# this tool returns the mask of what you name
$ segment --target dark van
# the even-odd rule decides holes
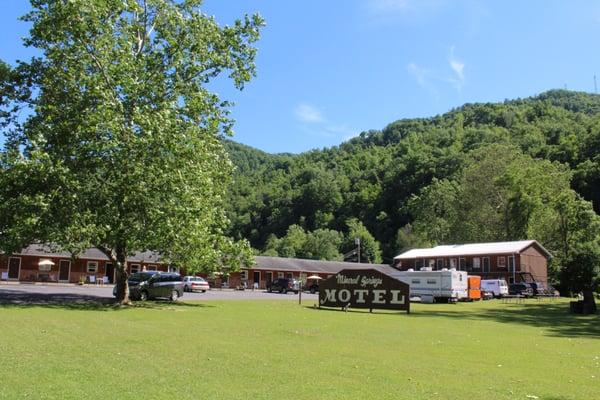
[[[148,271],[131,274],[128,280],[129,294],[131,299],[144,301],[148,299],[159,298],[167,298],[175,302],[179,297],[183,296],[183,284],[181,276],[176,273],[163,273],[155,271]],[[116,285],[113,291],[113,295],[116,295]]]

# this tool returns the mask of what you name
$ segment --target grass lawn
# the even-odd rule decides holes
[[[565,300],[540,302],[532,300],[521,304],[503,304],[498,301],[451,305],[413,305],[412,314],[381,312],[376,313],[315,310],[309,300],[302,307],[291,301],[240,301],[193,303],[148,303],[144,306],[122,309],[93,304],[28,306],[0,305],[0,399],[267,399],[581,399],[600,399],[600,316],[575,316],[567,314],[568,304]]]

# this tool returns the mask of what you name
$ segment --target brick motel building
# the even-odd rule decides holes
[[[540,244],[534,240],[521,241],[481,243],[450,245],[444,245],[431,248],[409,250],[395,257],[393,266],[398,269],[403,270],[413,269],[418,270],[424,267],[434,270],[440,270],[444,268],[466,271],[470,274],[479,276],[483,279],[505,279],[508,283],[529,282],[533,281],[547,283],[547,272],[548,260],[553,256]]]
[[[27,282],[100,283],[113,284],[116,279],[116,270],[107,256],[98,249],[92,248],[85,251],[74,258],[68,252],[54,252],[49,247],[42,245],[30,245],[18,253],[10,255],[1,255],[0,260],[0,280],[10,280]],[[161,262],[159,253],[147,251],[148,252],[139,252],[127,258],[129,273],[145,270],[149,271],[178,272],[179,270]]]
[[[315,275],[325,279],[344,269],[374,269],[388,274],[396,271],[387,264],[374,264],[336,261],[328,261],[288,258],[259,256],[255,256],[255,265],[248,268],[242,268],[240,272],[230,274],[228,283],[230,287],[237,287],[246,283],[246,287],[252,288],[256,282],[259,289],[265,289],[267,282],[280,278],[293,278],[305,281],[307,277]]]
[[[207,277],[210,283],[215,287],[246,288],[254,288],[265,289],[267,282],[280,278],[292,278],[305,280],[308,276],[316,275],[322,278],[327,278],[344,269],[375,269],[385,273],[390,273],[396,270],[420,269],[426,267],[435,270],[455,268],[486,279],[504,279],[508,282],[530,282],[534,281],[547,283],[547,264],[552,255],[535,240],[438,246],[433,248],[410,250],[395,257],[393,265],[342,262],[273,257],[256,256],[254,265],[226,275]],[[114,283],[116,278],[115,268],[107,257],[98,249],[92,248],[87,250],[74,259],[70,253],[54,252],[45,245],[30,245],[19,253],[0,256],[0,281],[87,283]],[[179,272],[185,276],[185,269],[162,263],[159,253],[147,251],[135,253],[127,259],[129,273],[145,271]]]
[[[98,283],[113,284],[116,279],[116,270],[108,258],[99,249],[91,248],[74,258],[68,253],[54,252],[49,247],[41,245],[31,245],[18,253],[0,256],[0,280],[5,281],[73,283]],[[267,282],[279,278],[292,278],[299,279],[314,275],[326,278],[344,269],[363,269],[372,268],[388,273],[392,271],[390,265],[311,260],[256,256],[254,265],[248,268],[242,268],[240,272],[234,272],[226,276],[207,277],[210,283],[217,287],[241,288],[239,287],[253,288],[256,282],[259,289],[265,289]],[[159,253],[147,251],[137,253],[127,258],[129,273],[145,271],[179,272],[185,276],[185,269],[172,266],[162,262]]]

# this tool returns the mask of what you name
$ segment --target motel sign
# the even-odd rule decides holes
[[[410,313],[409,285],[374,269],[354,270],[346,269],[322,282],[319,286],[319,306],[329,307],[352,308],[381,309],[404,310]]]

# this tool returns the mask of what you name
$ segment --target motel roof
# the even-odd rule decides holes
[[[71,258],[72,254],[69,252],[56,250],[51,245],[43,244],[34,244],[26,247],[19,252],[14,254],[20,255],[24,255],[54,258]],[[159,253],[152,251],[144,251],[142,252],[136,252],[127,258],[128,263],[136,262],[145,263],[161,263],[161,258]],[[77,255],[77,259],[92,260],[96,260],[109,261],[109,259],[103,252],[96,248],[89,248]]]
[[[375,269],[388,274],[398,271],[386,264],[357,263],[349,262],[315,260],[290,258],[259,256],[254,256],[255,264],[247,269],[298,272],[303,272],[311,274],[321,273],[322,274],[334,274],[345,269]],[[71,253],[64,251],[58,251],[52,245],[44,244],[34,244],[26,247],[20,252],[14,255],[23,255],[52,258],[64,258],[68,259],[72,257]],[[137,252],[127,258],[127,263],[161,263],[161,257],[158,252],[150,251],[145,251],[141,252]],[[77,255],[77,259],[90,260],[109,261],[109,258],[97,248],[89,248]]]
[[[260,270],[285,271],[294,272],[333,274],[345,269],[374,269],[389,274],[398,271],[386,264],[381,264],[359,263],[335,261],[328,261],[277,257],[255,256],[255,264],[247,269]]]
[[[537,247],[548,259],[552,255],[540,244],[534,240],[524,240],[522,241],[496,242],[447,245],[436,246],[432,248],[414,249],[405,252],[395,257],[394,260],[403,259],[429,258],[442,257],[462,256],[477,255],[500,254],[519,254],[523,251],[531,246]]]

